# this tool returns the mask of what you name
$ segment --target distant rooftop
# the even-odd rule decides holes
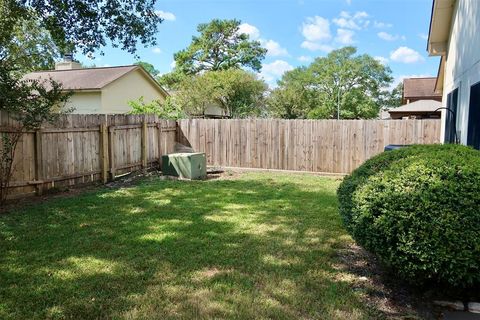
[[[412,112],[413,113],[422,112],[424,113],[435,112],[437,109],[442,107],[442,103],[438,101],[432,100],[420,100],[415,102],[401,106],[401,107],[389,109],[388,112],[391,113],[408,113]]]
[[[404,90],[403,95],[404,99],[417,98],[434,98],[432,97],[440,98],[443,96],[439,93],[436,93],[435,90],[437,79],[436,77],[427,77],[423,78],[410,78],[404,79]]]
[[[98,90],[133,70],[141,67],[134,65],[129,66],[120,66],[112,67],[90,68],[74,69],[64,70],[53,70],[34,72],[28,74],[24,76],[24,79],[35,79],[46,80],[51,79],[62,84],[64,89],[69,90]]]

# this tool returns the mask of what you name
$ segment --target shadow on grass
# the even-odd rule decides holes
[[[154,319],[177,318],[268,318],[285,319],[300,318],[343,319],[372,318],[375,311],[363,306],[358,295],[346,281],[340,280],[333,265],[336,250],[351,241],[342,229],[336,208],[336,181],[312,176],[248,174],[237,179],[191,182],[151,180],[132,188],[105,191],[57,200],[0,217],[0,318],[10,319],[27,318],[143,318]]]

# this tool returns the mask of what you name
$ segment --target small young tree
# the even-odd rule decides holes
[[[174,103],[169,96],[164,102],[156,101],[152,101],[148,103],[144,101],[144,97],[142,95],[138,100],[130,101],[129,100],[128,105],[133,109],[128,113],[133,114],[154,114],[161,118],[174,120],[183,118],[185,115],[179,106]]]
[[[66,111],[64,107],[65,103],[68,99],[70,94],[63,91],[60,84],[51,80],[39,81],[41,80],[22,80],[10,76],[12,71],[8,66],[8,60],[0,60],[0,110],[6,113],[15,120],[15,124],[5,130],[1,133],[0,150],[0,205],[4,204],[8,194],[11,179],[13,174],[16,148],[18,143],[25,131],[39,128],[45,122],[54,122],[62,112]]]
[[[174,94],[174,98],[177,104],[180,105],[185,112],[192,115],[199,115],[204,113],[206,108],[213,105],[222,108],[231,118],[243,118],[251,116],[258,116],[262,114],[267,86],[263,80],[257,78],[255,74],[241,69],[228,69],[230,70],[211,71],[195,76],[186,77],[177,85],[177,89]]]

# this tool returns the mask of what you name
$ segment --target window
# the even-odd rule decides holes
[[[468,145],[480,150],[480,83],[478,83],[471,87],[470,98],[469,112],[468,123],[468,130],[467,143]]]
[[[457,143],[456,130],[457,132],[456,123],[457,114],[458,96],[458,88],[448,94],[447,99],[447,109],[445,114],[446,116],[445,136],[444,143]]]

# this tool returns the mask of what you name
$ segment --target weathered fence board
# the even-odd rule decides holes
[[[45,189],[68,186],[96,181],[106,182],[118,175],[131,171],[158,165],[163,154],[174,151],[176,122],[169,120],[163,120],[153,115],[64,115],[54,124],[46,124],[39,130],[24,133],[17,146],[14,165],[14,172],[11,184],[10,196],[14,197],[35,193],[41,193]],[[5,113],[0,113],[0,133],[7,132],[16,126],[15,121]]]
[[[176,141],[192,147],[197,151],[206,152],[208,165],[217,166],[306,171],[343,174],[351,172],[367,159],[383,151],[384,146],[390,144],[422,144],[439,143],[440,131],[440,120],[339,120],[284,120],[262,119],[228,120],[195,119],[175,121],[158,119],[155,115],[64,115],[54,124],[47,124],[38,130],[25,132],[17,146],[10,195],[17,196],[36,193],[40,194],[46,189],[97,181],[105,182],[123,173],[159,165],[162,155],[173,152]],[[5,113],[0,113],[0,133],[10,132],[15,126],[15,121]]]
[[[197,151],[206,152],[208,165],[215,166],[289,170],[345,174],[351,172],[366,160],[383,151],[384,147],[389,144],[428,144],[439,143],[441,120],[284,120],[262,119],[230,120],[191,119],[178,121],[177,142],[192,147]]]

